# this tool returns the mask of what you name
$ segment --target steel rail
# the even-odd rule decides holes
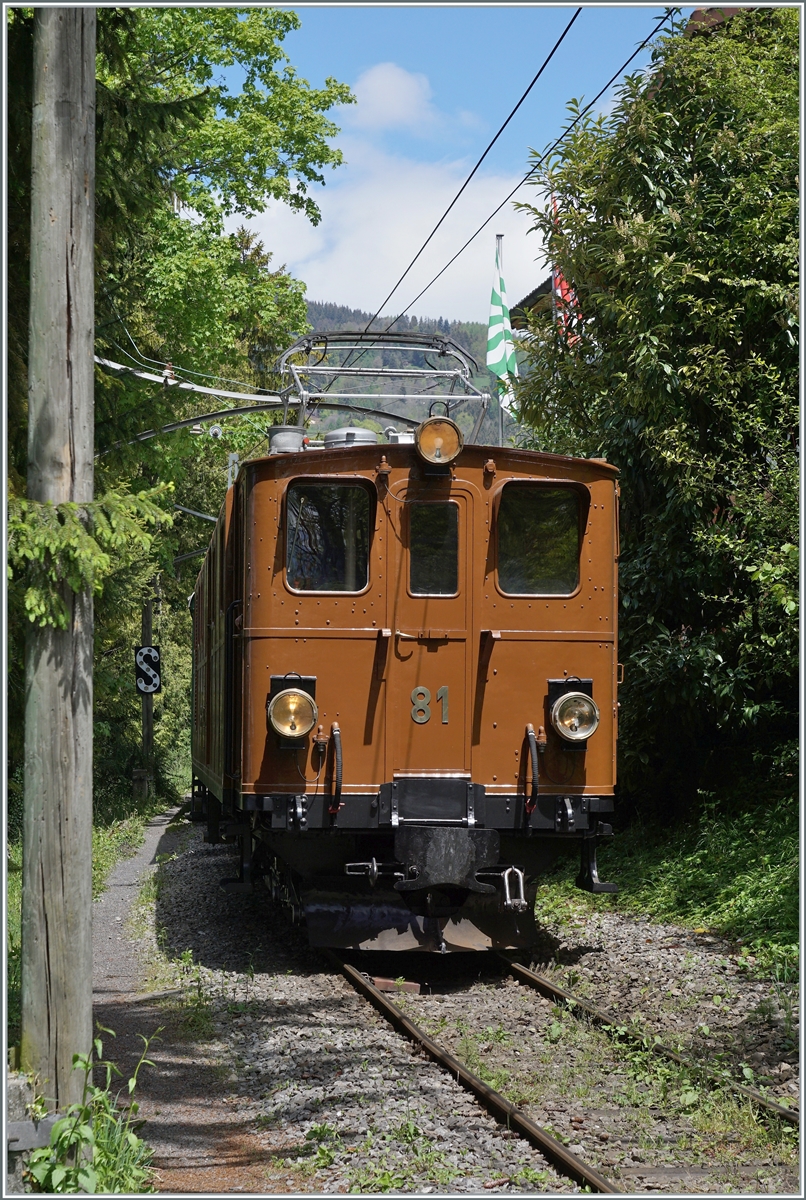
[[[350,984],[371,1003],[395,1028],[422,1048],[433,1060],[446,1069],[484,1104],[495,1118],[536,1146],[561,1173],[598,1193],[617,1194],[619,1190],[587,1163],[568,1150],[565,1146],[527,1116],[514,1104],[490,1087],[415,1025],[394,1002],[390,1000],[358,971],[331,951],[325,949],[324,954],[338,969]]]
[[[644,1038],[625,1030],[623,1025],[615,1015],[599,1009],[582,999],[573,995],[544,976],[511,961],[505,955],[499,954],[513,976],[550,999],[562,1001],[569,1005],[572,1012],[581,1012],[594,1022],[617,1035],[689,1070],[722,1087],[727,1087],[749,1099],[778,1117],[799,1126],[799,1110],[790,1109],[770,1100],[757,1090],[729,1079],[683,1056],[660,1042],[646,1044]]]

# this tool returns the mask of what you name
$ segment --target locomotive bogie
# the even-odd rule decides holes
[[[241,884],[254,866],[306,921],[313,944],[439,949],[525,945],[534,931],[531,908],[536,880],[570,843],[582,849],[581,886],[600,890],[594,851],[613,806],[617,725],[616,677],[617,472],[607,464],[497,447],[453,446],[437,421],[425,439],[431,460],[406,443],[283,453],[245,463],[229,492],[197,585],[194,603],[194,776],[212,811],[242,842]],[[439,462],[442,444],[454,459]]]

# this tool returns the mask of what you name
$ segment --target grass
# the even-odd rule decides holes
[[[387,1133],[369,1132],[361,1149],[370,1160],[352,1169],[349,1174],[349,1189],[351,1193],[383,1193],[402,1190],[407,1191],[416,1186],[418,1180],[424,1179],[444,1190],[451,1190],[451,1182],[467,1172],[452,1164],[448,1158],[416,1124],[412,1119],[408,1118],[395,1129]]]
[[[742,955],[761,972],[797,971],[799,934],[798,867],[799,845],[797,798],[782,798],[773,803],[734,813],[715,806],[712,796],[702,793],[699,825],[676,829],[645,828],[638,823],[599,849],[599,877],[619,884],[618,895],[591,895],[573,887],[578,863],[568,860],[538,889],[537,916],[566,925],[592,911],[611,910],[646,914],[655,919],[707,930],[742,945]]]
[[[499,1024],[497,1028],[489,1027],[478,1030],[472,1029],[464,1019],[460,1018],[454,1023],[460,1036],[457,1047],[459,1056],[474,1073],[495,1090],[500,1091],[508,1084],[512,1072],[506,1068],[500,1067],[490,1070],[483,1056],[495,1044],[507,1044],[511,1039],[511,1035]]]
[[[154,816],[174,802],[172,798],[153,796],[142,802],[133,802],[129,785],[119,782],[97,785],[95,789],[92,838],[92,899],[97,899],[103,892],[110,874],[117,862],[134,853],[142,843],[145,825]],[[9,1046],[17,1046],[19,1039],[20,1015],[20,949],[22,886],[22,844],[19,836],[8,846],[7,887],[7,1033]]]
[[[131,937],[138,942],[146,941],[145,964],[146,970],[145,985],[148,991],[167,991],[176,993],[175,1000],[166,1001],[166,1007],[179,1022],[183,1034],[192,1041],[208,1040],[215,1032],[215,1011],[224,1004],[229,1013],[257,1015],[258,1011],[249,996],[250,986],[254,981],[254,970],[251,964],[245,973],[242,995],[228,994],[225,984],[213,989],[211,972],[195,961],[192,950],[188,948],[172,958],[166,950],[164,932],[155,921],[155,909],[165,884],[164,864],[177,857],[173,854],[157,856],[157,869],[143,876],[126,928]],[[155,944],[150,937],[154,932],[157,938]]]
[[[489,1027],[474,1034],[465,1018],[455,1019],[448,1042],[453,1053],[512,1102],[526,1109],[541,1105],[547,1096],[560,1095],[586,1100],[586,1106],[621,1109],[624,1116],[617,1121],[641,1145],[651,1149],[658,1141],[651,1128],[653,1109],[684,1117],[691,1126],[679,1148],[695,1155],[715,1155],[718,1162],[730,1164],[738,1155],[777,1155],[785,1165],[796,1166],[798,1131],[793,1126],[758,1110],[755,1104],[732,1093],[733,1071],[726,1071],[724,1083],[709,1083],[697,1069],[656,1057],[648,1044],[610,1038],[604,1031],[577,1020],[567,1008],[556,1004],[542,1034],[543,1043],[534,1060],[515,1069],[513,1059],[507,1059],[508,1071],[490,1063],[485,1071],[483,1057],[498,1044],[507,1048],[507,1039],[492,1037],[497,1031]],[[571,1129],[556,1129],[542,1120],[544,1127],[566,1146],[577,1136]],[[445,1020],[429,1021],[419,1020],[434,1037],[437,1024],[445,1033]]]

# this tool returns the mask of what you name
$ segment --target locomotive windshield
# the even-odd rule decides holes
[[[368,554],[370,531],[370,501],[368,491],[360,485],[295,483],[289,486],[287,496],[286,574],[289,586],[300,591],[360,592],[368,584]]]
[[[450,503],[412,503],[409,508],[410,534],[409,540],[410,574],[410,591],[412,595],[455,595],[458,589],[458,508],[456,504]]]
[[[574,489],[563,487],[538,487],[527,484],[510,483],[503,488],[498,516],[498,579],[501,590],[508,594],[527,595],[569,594],[577,588],[579,576],[579,548],[580,496]]]

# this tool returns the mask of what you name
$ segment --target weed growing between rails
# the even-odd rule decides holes
[[[324,1123],[313,1126],[306,1134],[304,1143],[295,1147],[295,1157],[287,1157],[284,1151],[275,1155],[286,1169],[295,1172],[300,1179],[307,1179],[321,1171],[339,1168],[344,1172],[348,1191],[353,1194],[385,1194],[390,1192],[429,1191],[452,1192],[455,1181],[478,1171],[465,1161],[468,1155],[467,1147],[452,1153],[440,1147],[410,1114],[403,1122],[387,1131],[370,1127],[360,1141],[348,1144],[333,1125]],[[496,1183],[510,1183],[519,1189],[539,1188],[550,1181],[550,1173],[522,1165],[504,1177],[490,1180],[486,1186],[492,1186]]]
[[[509,1100],[525,1110],[555,1138],[615,1180],[621,1167],[634,1172],[633,1147],[648,1170],[681,1171],[681,1180],[689,1167],[707,1171],[718,1185],[744,1191],[761,1165],[768,1164],[770,1190],[781,1190],[780,1184],[797,1173],[797,1130],[732,1093],[738,1071],[724,1067],[724,1085],[705,1078],[719,1063],[679,1064],[655,1056],[649,1039],[637,1044],[632,1039],[641,1032],[634,1023],[604,1030],[574,1016],[573,1006],[538,1000],[532,991],[499,984],[476,985],[465,998],[465,1013],[448,1017],[439,1012],[442,997],[404,996],[395,1001],[415,1022]],[[755,1084],[752,1069],[739,1079]],[[498,1019],[502,1010],[506,1012],[506,1028]]]
[[[139,1106],[136,1101],[121,1102],[122,1087],[113,1097],[111,1090],[112,1076],[121,1074],[114,1064],[104,1059],[101,1038],[94,1039],[94,1055],[73,1055],[73,1068],[84,1072],[82,1102],[69,1107],[64,1117],[53,1125],[49,1147],[32,1151],[27,1172],[35,1190],[50,1194],[85,1193],[154,1193],[152,1151],[138,1135],[143,1123],[137,1116]],[[132,1097],[141,1066],[154,1064],[146,1057],[151,1043],[158,1035],[159,1030],[150,1038],[140,1035],[145,1046],[126,1088],[127,1096]],[[105,1071],[105,1087],[100,1087],[91,1082],[94,1066]],[[99,1031],[115,1037],[113,1031],[99,1026]]]

